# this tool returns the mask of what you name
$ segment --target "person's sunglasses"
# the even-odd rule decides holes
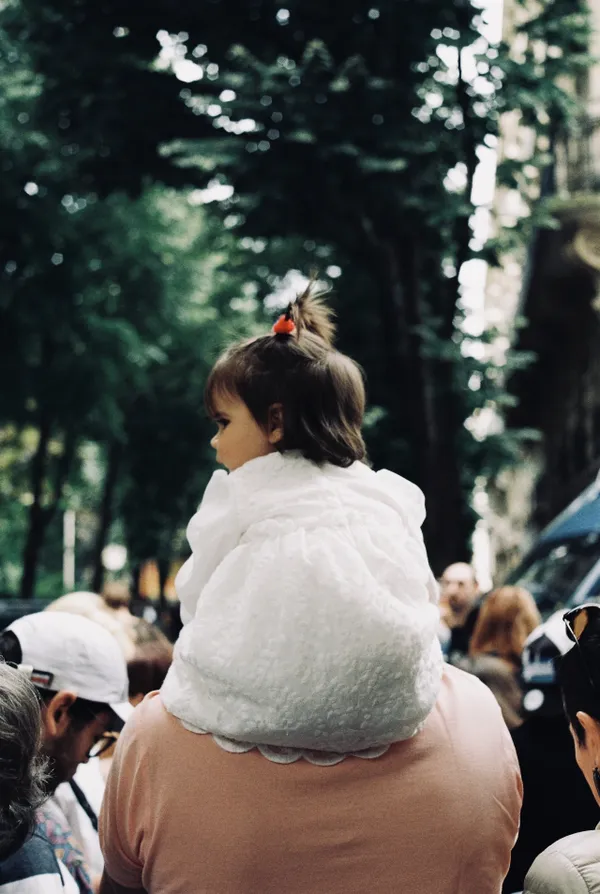
[[[567,635],[576,645],[582,664],[587,676],[592,689],[597,697],[599,694],[598,688],[581,645],[581,639],[585,632],[595,620],[596,624],[600,619],[600,604],[594,603],[588,603],[569,610],[563,616]]]
[[[106,732],[99,737],[91,748],[88,753],[88,758],[97,758],[115,744],[119,737],[119,733],[115,732]]]

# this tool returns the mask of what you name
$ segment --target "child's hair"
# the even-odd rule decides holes
[[[365,458],[366,452],[361,432],[365,406],[365,391],[362,372],[356,363],[333,347],[332,343],[335,330],[330,309],[323,304],[322,295],[314,294],[312,284],[288,307],[286,316],[293,321],[296,330],[289,334],[272,333],[234,344],[221,355],[210,373],[205,390],[205,401],[208,412],[213,417],[217,415],[215,404],[219,394],[238,397],[244,402],[259,425],[266,429],[271,406],[281,404],[283,419],[283,439],[276,445],[279,451],[298,450],[307,458],[319,464],[327,462],[343,467]]]

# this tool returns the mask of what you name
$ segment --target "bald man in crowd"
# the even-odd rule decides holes
[[[472,566],[464,562],[456,562],[447,567],[440,578],[440,609],[442,621],[450,631],[450,637],[445,649],[446,654],[451,658],[462,656],[468,653],[469,642],[478,616],[480,605],[480,589]]]

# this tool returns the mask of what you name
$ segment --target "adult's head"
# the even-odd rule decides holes
[[[107,606],[114,611],[124,611],[128,612],[131,604],[131,592],[129,586],[123,581],[109,581],[104,584],[102,591],[102,598]]]
[[[576,760],[600,806],[600,606],[594,606],[592,610],[584,609],[586,616],[584,629],[577,631],[579,637],[577,642],[562,658],[559,665],[559,677],[565,709],[574,739]]]
[[[72,778],[78,766],[103,747],[110,744],[131,710],[127,698],[128,684],[125,658],[114,636],[98,624],[86,618],[61,612],[43,612],[18,619],[0,634],[0,656],[18,665],[38,691],[42,704],[42,751],[48,759],[49,771],[48,790],[53,791],[59,784]]]
[[[0,662],[0,862],[19,849],[32,832],[35,824],[35,812],[44,799],[45,764],[40,755],[41,733],[41,719],[39,702],[34,688],[22,672]]]
[[[149,693],[160,689],[171,664],[173,656],[173,646],[165,635],[157,627],[142,619],[136,618],[133,626],[132,633],[135,649],[133,657],[128,660],[127,665],[129,680],[129,698],[133,705],[137,704]]]
[[[456,562],[447,567],[440,578],[440,596],[442,607],[447,607],[448,611],[445,619],[449,626],[457,626],[465,622],[466,617],[478,598],[479,592],[479,586],[472,566],[464,562]]]
[[[493,654],[505,660],[516,668],[520,667],[521,657],[527,637],[541,624],[541,617],[531,594],[523,588],[512,586],[503,586],[491,592],[485,599],[481,607],[469,647],[469,653],[472,657],[484,654]]]
[[[104,586],[102,590],[102,598],[105,609],[107,609],[112,617],[116,618],[128,635],[131,636],[133,627],[137,619],[131,612],[131,590],[127,583],[123,581],[108,581]]]

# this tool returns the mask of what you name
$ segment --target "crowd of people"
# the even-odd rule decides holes
[[[503,586],[484,596],[468,563],[454,563],[435,582],[420,531],[426,512],[420,490],[394,473],[369,469],[361,432],[365,402],[364,380],[357,366],[334,348],[331,314],[310,288],[278,319],[271,333],[229,347],[207,380],[206,407],[218,426],[212,446],[227,471],[216,472],[187,531],[192,554],[176,578],[184,627],[174,647],[155,626],[131,615],[126,600],[113,594],[73,593],[58,598],[46,611],[17,619],[0,637],[0,894],[351,894],[365,891],[404,894],[589,894],[600,889],[600,837],[594,829],[600,800],[600,606],[588,606],[542,621],[532,597],[520,587]]]

